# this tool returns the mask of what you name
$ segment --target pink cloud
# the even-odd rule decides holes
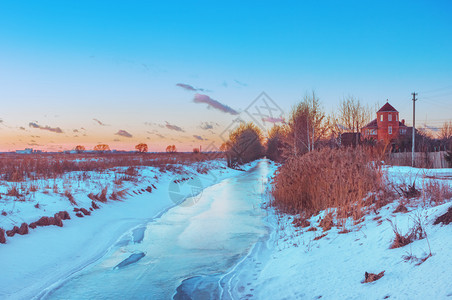
[[[239,113],[235,110],[230,107],[215,100],[206,95],[197,93],[196,95],[195,93],[194,100],[192,100],[196,103],[204,103],[208,105],[208,107],[210,107],[214,109],[216,109],[225,113],[228,113],[232,115],[238,115]]]

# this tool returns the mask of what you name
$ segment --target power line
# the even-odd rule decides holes
[[[452,92],[447,92],[449,93],[445,93],[434,95],[423,97],[424,98],[426,99],[437,98],[443,97],[450,96],[452,95]]]
[[[444,90],[451,89],[452,89],[452,85],[448,86],[435,89],[428,90],[426,91],[422,91],[418,93],[424,94],[428,94]]]
[[[431,119],[427,117],[426,117],[421,120],[429,120],[430,123],[430,121],[435,122],[440,122],[452,120],[452,118],[438,119]],[[405,119],[407,121],[411,121],[411,119],[403,118],[401,119]]]
[[[442,102],[438,100],[431,100],[428,98],[426,98],[422,97],[421,99],[427,102],[446,109],[452,109],[452,104],[447,104]]]

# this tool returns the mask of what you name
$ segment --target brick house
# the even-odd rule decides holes
[[[381,142],[389,143],[398,141],[399,140],[406,140],[410,136],[412,127],[407,127],[405,124],[405,120],[403,119],[399,122],[399,112],[388,102],[380,108],[377,112],[377,118],[372,121],[365,126],[361,130],[361,137],[368,140],[372,139]]]

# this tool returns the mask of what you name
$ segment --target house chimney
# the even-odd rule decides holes
[[[405,124],[405,119],[402,119],[401,122],[404,126]]]

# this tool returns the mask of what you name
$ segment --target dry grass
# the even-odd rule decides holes
[[[356,220],[363,216],[364,199],[368,197],[370,193],[375,193],[382,188],[382,173],[380,167],[372,161],[372,156],[367,149],[361,148],[330,149],[326,148],[319,151],[311,152],[305,155],[291,158],[280,168],[274,180],[273,193],[274,198],[273,205],[283,212],[294,214],[304,214],[310,215],[329,208],[337,208],[336,213],[338,218],[345,218],[352,217]]]
[[[402,258],[405,262],[415,263],[416,266],[418,266],[425,262],[428,258],[432,257],[432,253],[427,254],[423,257],[418,257],[412,254],[413,253],[408,253],[407,255],[403,255]]]
[[[8,189],[6,194],[7,196],[20,197],[21,195],[18,190],[16,186],[12,186],[12,187]]]
[[[108,187],[104,187],[101,192],[97,194],[91,193],[88,194],[88,198],[89,198],[93,201],[99,201],[103,203],[106,203],[108,199],[107,197]],[[116,198],[112,200],[116,200],[117,198],[117,196],[115,195],[112,197]]]
[[[448,183],[441,180],[429,180],[424,183],[423,189],[423,193],[424,199],[429,201],[431,205],[439,205],[445,203],[445,201],[452,198],[452,189]]]
[[[18,182],[41,179],[59,178],[68,172],[86,172],[90,171],[103,172],[109,169],[117,167],[128,167],[125,173],[129,176],[133,176],[137,173],[135,167],[140,166],[151,166],[165,169],[170,169],[176,165],[182,165],[195,163],[223,157],[223,153],[142,153],[138,154],[134,153],[93,153],[71,154],[57,153],[59,154],[48,154],[46,153],[25,155],[21,154],[7,153],[5,154],[0,154],[0,180],[11,182]]]
[[[295,227],[309,227],[311,225],[309,221],[303,216],[299,216],[301,217],[296,217],[292,222],[292,223],[294,226]]]
[[[385,271],[383,271],[377,274],[365,272],[365,277],[364,281],[361,282],[363,283],[368,283],[373,282],[380,279],[384,276]]]
[[[325,214],[325,216],[320,220],[319,225],[323,230],[323,231],[327,231],[331,229],[334,225],[334,220],[333,222],[334,215],[333,217],[333,212],[328,212],[330,213]]]
[[[413,241],[422,239],[426,237],[426,233],[424,228],[420,216],[413,218],[414,222],[413,226],[410,228],[406,234],[402,234],[399,228],[392,221],[388,219],[393,229],[395,236],[393,241],[390,247],[392,249],[403,247],[413,242]]]
[[[326,233],[323,234],[319,236],[317,236],[313,239],[315,240],[319,240],[326,236],[328,234]]]
[[[449,207],[447,212],[436,218],[433,224],[436,225],[440,224],[441,223],[445,225],[452,223],[452,206],[450,207]]]
[[[73,196],[69,190],[66,190],[64,194],[68,199],[72,205],[77,206],[77,202],[75,200]]]
[[[110,199],[113,200],[119,200],[126,196],[127,191],[125,188],[124,190],[116,191],[112,192],[110,196]]]

